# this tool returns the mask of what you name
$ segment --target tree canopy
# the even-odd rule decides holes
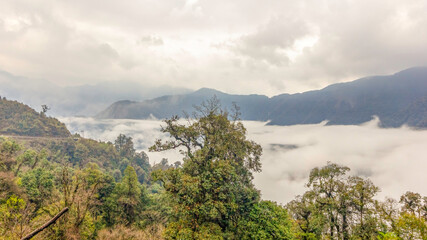
[[[173,209],[172,218],[166,230],[169,239],[238,239],[242,219],[249,218],[251,211],[260,200],[260,193],[255,188],[252,182],[253,177],[252,173],[261,171],[260,157],[262,152],[261,146],[246,138],[246,130],[241,122],[234,118],[226,111],[222,110],[216,99],[212,99],[197,108],[197,112],[193,114],[193,118],[187,118],[184,122],[175,116],[164,121],[166,125],[162,127],[161,131],[170,135],[170,139],[165,141],[159,140],[149,149],[153,151],[163,151],[177,148],[184,156],[182,165],[177,168],[171,168],[165,171],[160,170],[153,173],[155,180],[161,181],[167,193],[171,195]]]

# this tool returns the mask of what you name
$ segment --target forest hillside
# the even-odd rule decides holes
[[[39,113],[28,106],[16,101],[11,101],[0,97],[0,134],[9,135],[17,135],[39,137],[69,137],[71,133],[67,130],[66,126],[55,118],[49,117],[45,113],[48,109],[48,106],[44,106],[44,113],[43,111]]]
[[[213,99],[199,106],[194,119],[189,119],[185,125],[177,116],[165,120],[161,129],[168,137],[164,139],[154,139],[150,151],[158,152],[170,150],[180,151],[183,155],[182,161],[170,164],[166,158],[156,165],[150,165],[146,152],[135,150],[132,138],[121,134],[113,142],[103,142],[84,138],[76,134],[60,137],[55,135],[36,138],[22,138],[26,131],[17,136],[0,137],[0,239],[23,239],[34,230],[48,223],[53,223],[35,235],[32,239],[202,239],[356,239],[427,239],[427,197],[408,191],[396,200],[388,198],[382,201],[375,198],[380,189],[370,179],[350,175],[348,167],[333,163],[314,168],[308,175],[306,192],[285,205],[262,199],[262,194],[253,183],[254,173],[262,171],[261,159],[262,149],[257,143],[246,138],[246,129],[238,117],[223,110],[217,100]],[[19,103],[13,102],[13,114],[8,113],[8,121],[20,120],[23,113],[31,110]],[[39,113],[40,126],[46,126],[51,121],[59,123],[56,119],[44,117]],[[57,213],[63,213],[58,219],[53,218]]]

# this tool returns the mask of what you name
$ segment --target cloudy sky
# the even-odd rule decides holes
[[[64,86],[91,84],[107,81],[132,81],[153,87],[162,85],[195,89],[202,87],[209,87],[231,93],[255,93],[273,95],[285,92],[291,93],[320,88],[332,83],[351,80],[368,75],[390,74],[414,66],[427,65],[427,0],[421,0],[300,0],[296,1],[282,0],[130,0],[75,0],[71,1],[51,0],[2,0],[0,10],[0,70],[30,79],[43,79]]]

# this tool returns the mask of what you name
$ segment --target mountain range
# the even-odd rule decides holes
[[[379,117],[382,127],[399,127],[405,124],[412,127],[421,128],[427,128],[427,67],[418,67],[405,70],[392,75],[384,76],[375,76],[363,78],[350,82],[334,84],[318,90],[294,94],[283,94],[272,97],[261,95],[234,95],[221,92],[213,89],[203,88],[189,94],[169,95],[139,102],[126,100],[116,102],[95,116],[99,118],[124,118],[129,119],[168,118],[174,115],[183,116],[183,111],[192,113],[194,105],[198,105],[203,101],[216,96],[226,108],[230,108],[234,102],[240,107],[242,120],[270,121],[267,124],[276,125],[314,124],[324,121],[329,125],[357,125],[370,120],[375,116]]]

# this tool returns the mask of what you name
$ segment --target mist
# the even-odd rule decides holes
[[[154,86],[148,83],[144,84],[130,81],[117,81],[101,82],[94,84],[87,84],[71,86],[63,86],[59,85],[54,82],[43,79],[38,79],[16,76],[0,69],[0,96],[23,102],[38,111],[43,103],[50,107],[49,114],[56,116],[93,116],[103,110],[111,104],[117,101],[122,100],[140,101],[166,95],[188,93],[192,91],[184,88],[165,86]]]
[[[248,131],[248,138],[260,144],[263,148],[262,163],[262,172],[254,175],[254,182],[257,188],[261,190],[262,198],[285,204],[306,191],[306,185],[311,168],[324,166],[328,161],[348,166],[352,169],[350,174],[366,177],[382,189],[377,198],[382,199],[386,196],[396,198],[408,191],[412,191],[427,195],[427,174],[425,174],[427,167],[427,130],[416,130],[405,127],[392,129],[378,128],[379,120],[375,119],[360,126],[351,125],[341,126],[326,126],[326,122],[309,125],[279,126],[267,126],[265,122],[243,121]],[[167,138],[167,135],[160,132],[161,120],[101,120],[90,118],[67,117],[59,119],[65,123],[70,131],[93,139],[113,142],[117,136],[121,133],[132,137],[137,150],[147,152],[151,164],[157,163],[163,158],[168,158],[170,163],[181,160],[182,156],[176,151],[170,151],[162,153],[152,153],[147,150],[157,138]]]

